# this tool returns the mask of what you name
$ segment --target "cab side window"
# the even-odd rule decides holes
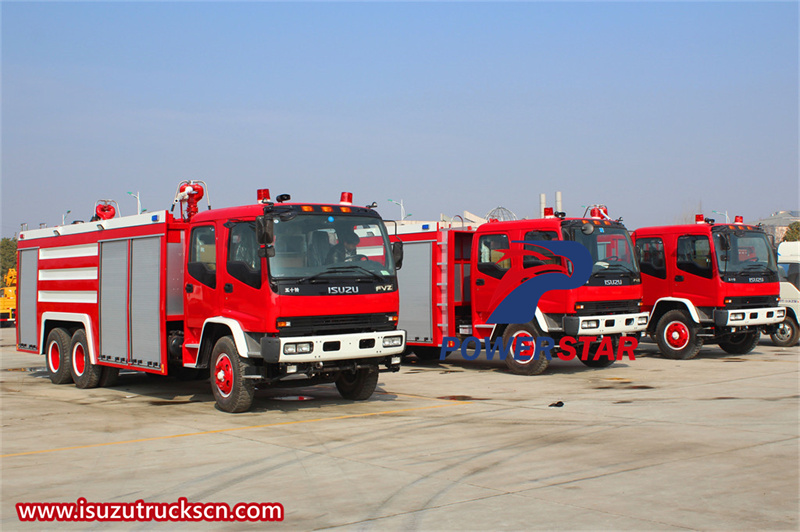
[[[198,281],[207,286],[212,288],[216,288],[216,243],[214,226],[201,226],[193,229],[191,233],[190,242],[190,254],[187,269],[189,274]]]
[[[507,235],[484,235],[480,237],[478,245],[479,259],[477,266],[478,271],[492,277],[501,279],[510,268],[510,259],[506,259],[498,262],[509,248],[509,240]]]
[[[545,257],[544,259],[530,255],[523,255],[523,268],[528,268],[545,265],[560,265],[561,261],[548,249],[525,243],[524,248],[526,250],[533,251]],[[528,241],[553,241],[558,239],[556,233],[552,231],[530,231],[524,234],[523,240]]]
[[[711,279],[713,275],[709,238],[704,235],[685,235],[678,238],[677,247],[677,267],[687,273],[705,278]]]
[[[667,276],[663,242],[661,238],[657,237],[652,237],[648,238],[640,238],[636,240],[636,245],[640,259],[641,273],[662,279],[666,279]]]
[[[247,285],[257,289],[261,287],[261,260],[258,254],[259,246],[257,242],[254,222],[237,222],[230,225],[227,264],[228,273],[234,278]]]

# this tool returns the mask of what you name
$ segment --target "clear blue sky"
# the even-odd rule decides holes
[[[89,219],[96,199],[116,198],[125,214],[133,213],[136,202],[125,193],[138,190],[148,211],[169,208],[177,181],[194,178],[208,181],[213,205],[222,207],[254,201],[256,189],[264,186],[302,201],[336,201],[341,190],[354,191],[356,203],[378,202],[384,218],[398,217],[400,210],[386,199],[402,199],[416,220],[469,210],[482,215],[500,204],[527,218],[538,214],[538,193],[562,190],[568,215],[582,215],[581,205],[602,201],[630,227],[674,222],[702,202],[704,211],[725,210],[753,220],[782,209],[798,209],[798,6],[797,2],[619,3],[30,3],[2,2],[2,235],[12,236],[21,223],[57,225],[68,208],[68,219]]]

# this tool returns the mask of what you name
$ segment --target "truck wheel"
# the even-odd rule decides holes
[[[541,356],[538,360],[534,359],[532,352],[535,343],[535,339],[541,335],[536,327],[530,324],[512,324],[507,327],[503,335],[503,340],[508,350],[505,359],[506,366],[512,373],[520,375],[537,375],[542,373],[549,365],[549,361],[546,356]],[[518,360],[514,357],[516,341],[530,338],[531,352],[530,356],[525,357]],[[528,350],[521,350],[520,355],[526,354]]]
[[[420,360],[428,361],[433,360],[438,360],[440,356],[441,349],[436,347],[411,346],[411,350],[416,356]]]
[[[377,368],[371,367],[367,368],[361,368],[355,371],[342,371],[335,382],[338,391],[343,398],[351,400],[365,400],[371,397],[376,387],[378,380],[378,373]]]
[[[586,361],[579,357],[582,363],[588,367],[596,369],[609,367],[611,365],[615,362],[615,358],[610,359],[606,356],[602,356],[595,360],[594,357],[601,344],[599,342],[593,352],[591,349],[587,355]],[[618,350],[619,342],[619,337],[613,337],[612,340],[613,352],[615,356]]]
[[[98,385],[100,387],[111,387],[115,386],[118,380],[120,368],[107,366],[103,366],[102,373]]]
[[[800,331],[798,328],[798,324],[794,317],[787,315],[784,321],[779,324],[776,332],[772,333],[770,336],[774,344],[780,347],[790,347],[796,345],[800,336]]]
[[[46,364],[50,380],[54,384],[66,384],[72,382],[72,376],[70,372],[70,336],[67,331],[61,328],[55,328],[47,335]]]
[[[254,398],[255,386],[253,381],[245,378],[245,364],[241,359],[231,336],[224,336],[217,341],[212,352],[210,368],[210,374],[212,389],[216,402],[220,410],[231,413],[245,412],[250,409]]]
[[[79,329],[72,335],[71,344],[71,362],[70,367],[73,381],[78,388],[85,389],[94,388],[98,386],[103,371],[103,367],[91,363],[86,333],[83,329]]]
[[[719,341],[719,346],[725,351],[730,354],[742,355],[751,352],[757,344],[760,337],[760,331],[756,331],[754,332],[749,332],[733,334]]]
[[[695,357],[702,345],[702,339],[697,336],[698,328],[687,312],[680,310],[671,310],[664,314],[658,322],[656,336],[656,340],[662,355],[670,359],[687,360]]]

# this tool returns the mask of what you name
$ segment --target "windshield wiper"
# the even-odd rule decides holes
[[[302,278],[297,281],[298,283],[302,283],[314,280],[331,273],[338,273],[350,270],[357,270],[362,271],[381,281],[385,281],[385,278],[378,274],[360,266],[356,265],[349,265],[345,266],[339,266],[331,267],[319,273]]]
[[[636,272],[625,266],[621,264],[609,264],[608,267],[604,268],[592,273],[591,277],[601,276],[604,274],[608,274],[619,273],[633,277],[636,275]]]
[[[748,275],[756,271],[768,273],[774,273],[767,266],[760,264],[752,264],[746,266],[738,272],[738,275]]]

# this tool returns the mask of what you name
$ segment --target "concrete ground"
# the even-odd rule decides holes
[[[2,530],[105,529],[472,530],[582,529],[798,529],[798,413],[800,348],[774,348],[766,337],[751,355],[731,356],[714,346],[704,348],[694,361],[674,361],[660,358],[654,344],[643,343],[636,358],[599,371],[586,368],[579,362],[556,361],[543,376],[527,377],[508,374],[500,364],[449,359],[444,363],[409,363],[397,374],[383,374],[372,400],[357,403],[341,399],[333,386],[258,391],[253,411],[231,416],[215,409],[208,382],[185,382],[126,374],[114,388],[83,390],[49,383],[41,356],[15,352],[13,329],[0,330],[0,387],[2,402]],[[21,523],[16,516],[15,502],[74,502],[81,496],[92,502],[174,502],[184,496],[191,502],[281,502],[286,509],[283,523]]]

